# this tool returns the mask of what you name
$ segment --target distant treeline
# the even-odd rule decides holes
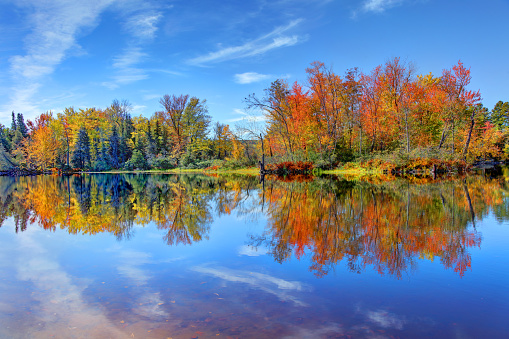
[[[42,171],[53,169],[81,169],[99,171],[114,169],[154,169],[223,167],[230,168],[256,165],[263,151],[269,162],[294,161],[312,161],[315,167],[325,168],[352,161],[364,161],[377,158],[394,163],[426,158],[472,161],[489,158],[505,159],[508,153],[509,102],[499,101],[491,111],[482,106],[480,92],[467,89],[471,79],[470,71],[461,62],[439,75],[417,75],[412,64],[394,58],[364,74],[356,68],[348,70],[340,77],[322,63],[315,62],[307,69],[308,79],[305,84],[294,83],[291,87],[284,79],[274,80],[261,99],[253,94],[244,100],[248,108],[264,112],[265,122],[248,118],[234,128],[218,122],[213,124],[204,100],[186,95],[165,95],[159,100],[162,109],[148,118],[142,116],[132,117],[130,102],[116,100],[106,109],[89,108],[76,110],[71,107],[59,113],[46,112],[26,124],[22,114],[13,112],[11,128],[0,125],[0,170],[19,169]]]

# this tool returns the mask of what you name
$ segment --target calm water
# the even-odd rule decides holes
[[[355,182],[333,177],[287,181],[267,180],[263,187],[255,177],[231,177],[156,175],[88,175],[71,177],[44,176],[20,178],[0,177],[0,338],[389,338],[509,338],[509,178],[478,176],[429,182],[425,179]]]

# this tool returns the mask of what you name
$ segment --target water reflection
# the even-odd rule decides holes
[[[152,222],[163,232],[163,240],[169,245],[190,244],[207,239],[213,218],[233,213],[246,220],[268,218],[265,232],[252,235],[240,251],[251,257],[268,252],[278,262],[284,262],[293,256],[300,258],[304,255],[311,257],[310,269],[319,277],[326,275],[340,262],[344,262],[351,271],[359,273],[370,267],[381,273],[399,278],[415,269],[418,259],[439,260],[445,268],[452,269],[462,277],[471,266],[470,248],[481,246],[482,236],[476,229],[476,222],[484,218],[491,209],[498,219],[507,221],[509,209],[507,203],[508,187],[503,177],[470,176],[456,180],[451,179],[422,184],[412,184],[407,180],[382,181],[377,183],[349,181],[335,177],[289,181],[267,179],[262,185],[256,177],[243,176],[226,178],[200,175],[85,175],[72,177],[46,176],[11,178],[0,178],[0,227],[8,217],[13,217],[16,232],[24,232],[29,225],[38,225],[47,230],[63,229],[72,234],[93,234],[108,232],[120,239],[132,237],[134,225],[146,225]],[[143,277],[132,264],[119,268],[121,274]],[[214,275],[210,268],[196,268],[199,272]]]

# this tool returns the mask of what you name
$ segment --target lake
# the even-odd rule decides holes
[[[72,176],[0,177],[0,338],[459,338],[509,338],[509,177],[481,174],[455,178],[373,178],[361,181],[350,181],[336,176],[283,178],[267,178],[262,184],[257,176],[186,175],[90,175]]]

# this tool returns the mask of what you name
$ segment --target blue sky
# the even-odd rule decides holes
[[[419,74],[431,72],[438,75],[461,59],[472,71],[471,89],[480,89],[485,107],[491,109],[498,100],[509,101],[509,0],[292,0],[214,1],[192,0],[183,1],[95,0],[74,1],[60,0],[0,0],[0,122],[10,127],[10,111],[22,112],[28,119],[48,110],[59,112],[66,107],[84,108],[91,107],[105,108],[115,99],[128,99],[133,106],[133,115],[149,116],[161,108],[158,100],[165,94],[187,94],[206,100],[213,120],[233,124],[244,116],[245,106],[243,99],[251,93],[260,95],[277,77],[306,83],[305,70],[313,60],[323,61],[340,75],[349,68],[358,67],[365,73],[394,56],[415,63]]]

